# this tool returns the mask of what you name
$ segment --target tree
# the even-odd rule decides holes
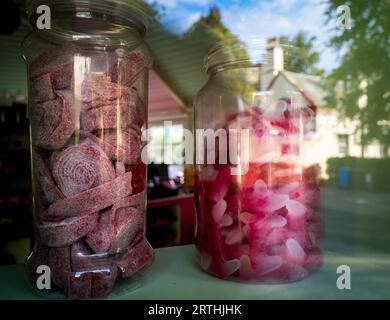
[[[236,38],[223,24],[221,20],[220,9],[216,6],[211,7],[207,16],[203,16],[188,29],[186,36],[190,37],[194,37],[198,39],[205,40],[213,41],[213,42],[229,38]]]
[[[328,0],[327,17],[327,24],[334,28],[335,34],[331,39],[329,45],[340,52],[345,52],[341,59],[341,63],[328,77],[327,85],[329,92],[328,99],[329,105],[339,107],[340,112],[347,118],[357,120],[359,124],[360,140],[362,147],[362,156],[364,156],[364,146],[373,141],[378,141],[383,145],[387,153],[390,143],[390,44],[389,40],[390,30],[390,5],[388,1],[378,0],[363,1],[359,0]],[[337,9],[340,5],[345,5],[350,9],[351,17],[348,28],[339,28],[337,21],[342,17]]]
[[[184,37],[208,44],[210,48],[215,44],[219,42],[220,50],[218,54],[220,59],[224,61],[233,61],[248,62],[250,59],[245,44],[236,36],[232,34],[228,28],[223,25],[220,12],[217,6],[214,6],[210,8],[208,15],[200,17],[198,21],[193,24],[188,30]],[[226,73],[225,75],[224,80],[226,85],[228,85],[231,91],[249,101],[253,97],[252,93],[255,89],[255,84],[248,81],[248,68],[238,68],[236,69],[230,69],[228,77]]]
[[[299,73],[305,73],[315,75],[323,75],[323,70],[319,69],[317,66],[320,59],[320,54],[315,50],[315,46],[316,36],[310,36],[304,32],[301,31],[291,37],[287,36],[281,36],[281,42],[286,43],[292,46],[291,55],[285,58],[285,67],[287,70]]]
[[[210,43],[210,47],[216,43],[222,41],[226,41],[225,46],[226,50],[223,54],[228,54],[232,56],[232,59],[238,58],[241,59],[249,59],[245,46],[240,40],[237,36],[233,35],[228,28],[223,25],[219,9],[217,6],[212,6],[207,16],[203,16],[199,18],[199,20],[192,25],[185,34],[186,38],[195,39],[198,41]],[[232,47],[240,43],[240,48],[235,47],[231,52],[227,49],[228,46]]]

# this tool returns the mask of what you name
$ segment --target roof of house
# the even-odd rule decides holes
[[[203,59],[210,46],[210,42],[178,36],[164,29],[162,25],[155,21],[151,26],[150,30],[145,39],[149,47],[154,59],[153,71],[150,76],[150,87],[154,89],[150,91],[150,108],[157,111],[168,110],[172,110],[175,105],[179,111],[184,112],[186,107],[190,107],[194,96],[207,79],[206,74],[203,69]],[[23,38],[29,33],[30,29],[28,25],[22,24],[14,34],[10,35],[0,35],[0,45],[2,49],[0,53],[1,68],[0,77],[0,105],[6,105],[18,98],[27,96],[27,86],[26,67],[22,59],[20,47]]]
[[[279,72],[277,76],[272,80],[269,86],[269,90],[272,87],[276,80],[279,76],[283,76],[286,80],[294,86],[301,92],[305,99],[309,101],[310,104],[319,107],[323,106],[325,102],[325,97],[326,95],[324,90],[321,86],[321,81],[320,77],[301,73],[297,73],[289,71],[284,70]]]
[[[203,68],[203,60],[208,51],[211,44],[209,40],[204,41],[183,36],[176,35],[168,31],[160,24],[156,22],[151,26],[150,30],[145,39],[155,60],[153,69],[163,80],[182,100],[189,108],[192,104],[192,100],[198,91],[207,80],[207,76]]]

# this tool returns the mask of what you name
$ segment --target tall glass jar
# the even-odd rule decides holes
[[[25,265],[28,282],[39,292],[81,299],[108,296],[120,278],[132,278],[128,283],[133,287],[139,271],[151,263],[153,256],[153,250],[145,237],[146,181],[146,162],[141,160],[141,135],[147,124],[148,73],[152,60],[143,39],[146,29],[147,13],[130,1],[119,0],[91,1],[87,0],[45,1],[33,0],[27,2],[28,16],[33,29],[23,42],[23,54],[27,64],[28,78],[34,209],[35,245]],[[49,29],[38,28],[43,11],[36,10],[42,3],[50,8],[50,22]]]
[[[242,43],[235,41],[225,41],[212,48],[204,61],[209,77],[208,81],[199,92],[194,102],[196,139],[195,198],[197,218],[197,230],[195,240],[200,265],[205,271],[224,279],[234,279],[245,282],[282,283],[299,280],[321,266],[321,224],[319,216],[319,174],[316,160],[310,152],[315,120],[315,114],[296,87],[276,80],[284,75],[273,73],[274,79],[265,90],[261,88],[261,80],[272,62],[269,54],[261,44],[253,45],[259,53],[265,50],[257,61],[249,58]]]

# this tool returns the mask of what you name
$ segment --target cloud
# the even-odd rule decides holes
[[[211,1],[209,0],[157,0],[156,2],[159,4],[168,8],[174,8],[183,5],[189,5],[204,6],[210,4]],[[147,2],[152,3],[155,1],[153,0],[147,0]]]
[[[212,0],[150,0],[146,0],[149,4],[156,3],[160,6],[164,6],[166,9],[160,19],[163,24],[167,29],[176,34],[181,34],[184,32],[204,14],[208,8],[206,5],[211,3]]]
[[[185,19],[181,20],[179,24],[180,24],[179,29],[182,30],[187,30],[191,25],[197,21],[198,21],[202,14],[201,12],[195,12],[185,15]]]
[[[296,0],[274,0],[273,3],[280,7],[282,7],[288,9],[292,7],[296,2]]]
[[[175,34],[180,35],[184,33],[194,23],[202,16],[203,12],[199,10],[195,11],[187,8],[177,7],[166,11],[166,12],[160,19],[161,23],[165,26],[166,29]],[[174,14],[171,13],[174,11]]]
[[[296,4],[297,0],[273,0],[273,1],[266,2],[268,1],[261,2],[262,7],[264,8],[275,9],[281,11],[285,11],[289,10]]]
[[[304,31],[317,37],[317,49],[321,54],[320,66],[328,70],[335,66],[335,59],[334,55],[330,49],[326,48],[326,44],[331,35],[327,30],[325,23],[325,5],[322,0],[315,0],[305,5],[301,5],[295,0],[278,0],[270,2],[261,2],[256,6],[244,8],[237,5],[223,8],[221,12],[223,23],[237,36],[248,43],[254,38],[268,38],[273,36],[288,35],[292,35],[300,31]],[[249,51],[251,54],[251,47]]]
[[[235,34],[240,38],[244,40],[254,37],[268,37],[280,34],[285,34],[294,27],[291,22],[286,16],[267,10],[266,11],[259,7],[255,8],[245,8],[234,7],[230,8],[226,8],[221,10],[222,19],[224,24]]]
[[[175,7],[177,4],[177,0],[159,0],[155,2],[165,7],[170,8]],[[153,3],[154,1],[154,0],[149,0],[146,2]]]
[[[178,3],[183,4],[191,4],[193,5],[204,6],[209,4],[213,1],[209,0],[177,0]]]

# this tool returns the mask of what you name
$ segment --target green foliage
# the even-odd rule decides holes
[[[320,59],[320,54],[315,50],[315,46],[316,36],[310,36],[304,32],[301,31],[291,37],[287,36],[281,36],[281,43],[287,43],[293,47],[291,54],[285,58],[285,67],[287,70],[299,73],[304,73],[314,75],[323,75],[323,70],[319,69],[317,66]]]
[[[223,63],[235,61],[246,61],[247,66],[250,58],[247,52],[245,45],[241,42],[239,38],[232,34],[229,29],[224,26],[221,20],[220,12],[217,6],[212,6],[207,16],[202,17],[189,28],[185,35],[186,38],[193,39],[200,42],[208,43],[210,48],[217,43],[220,45],[217,59]],[[224,84],[231,92],[242,97],[249,103],[256,85],[258,86],[258,84],[249,83],[248,78],[249,68],[236,68],[225,71],[220,79]]]
[[[339,185],[340,169],[344,168],[348,169],[349,183],[349,188],[355,190],[380,191],[390,191],[390,185],[388,182],[390,179],[390,172],[388,169],[390,165],[390,159],[377,159],[373,158],[369,159],[350,157],[346,157],[344,158],[329,158],[327,162],[327,172],[329,176],[328,184],[334,186]],[[371,180],[367,181],[367,175],[371,176]]]
[[[327,24],[333,28],[334,35],[329,44],[336,50],[343,53],[340,64],[329,76],[327,80],[328,98],[328,106],[338,108],[342,115],[348,118],[357,120],[360,124],[360,142],[363,146],[373,141],[378,141],[388,147],[390,143],[390,57],[390,2],[383,0],[372,0],[368,1],[354,0],[328,0],[327,17]],[[337,27],[337,20],[340,16],[336,9],[341,5],[348,5],[351,11],[351,29],[343,29]],[[367,106],[359,109],[358,100],[363,94],[367,94]],[[367,87],[362,89],[360,85],[362,81],[367,81]]]
[[[131,5],[147,15],[150,19],[153,19],[159,17],[158,9],[157,7],[157,3],[155,2],[151,4],[148,3],[143,0],[132,0],[131,3]]]
[[[235,38],[231,33],[222,23],[221,19],[220,12],[217,6],[213,6],[210,10],[208,15],[201,18],[190,27],[186,33],[186,36],[194,38],[201,40],[207,40],[213,42],[229,38]]]

